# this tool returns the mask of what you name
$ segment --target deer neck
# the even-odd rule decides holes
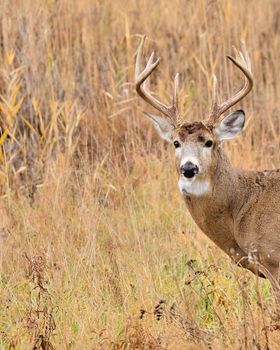
[[[234,222],[236,217],[246,198],[246,181],[244,173],[233,166],[222,149],[218,149],[216,166],[211,173],[210,180],[210,187],[208,192],[201,196],[186,196],[185,199],[187,206],[193,218],[202,231],[221,248],[228,253],[229,250],[235,241],[234,236]]]

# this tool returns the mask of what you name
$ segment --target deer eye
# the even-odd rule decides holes
[[[181,146],[179,142],[177,140],[173,142],[175,143],[174,144],[175,148],[177,148]]]
[[[208,148],[212,147],[213,143],[213,141],[212,140],[208,140],[205,144],[204,146]]]

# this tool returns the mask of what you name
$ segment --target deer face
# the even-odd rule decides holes
[[[145,113],[153,123],[156,129],[162,138],[174,144],[179,176],[179,188],[182,193],[188,195],[194,195],[198,196],[207,193],[210,189],[212,176],[217,164],[218,150],[223,141],[231,139],[240,133],[244,126],[245,116],[243,111],[239,110],[232,113],[225,117],[220,116],[248,94],[253,86],[253,78],[251,70],[251,65],[247,50],[243,44],[242,51],[236,51],[236,58],[227,56],[230,61],[245,75],[245,83],[241,90],[227,100],[220,104],[218,103],[217,92],[217,79],[213,75],[213,94],[212,109],[210,115],[206,120],[192,123],[184,122],[182,123],[179,111],[178,92],[179,75],[176,74],[174,82],[174,89],[172,105],[168,106],[159,101],[147,90],[146,80],[157,67],[160,61],[159,58],[154,62],[154,53],[152,53],[143,71],[141,65],[145,37],[143,37],[139,46],[136,57],[135,74],[135,78],[136,90],[140,97],[163,114],[165,118]]]
[[[202,122],[185,123],[177,127],[162,117],[146,114],[153,123],[160,136],[174,145],[175,150],[176,164],[179,176],[179,188],[182,194],[199,196],[208,192],[211,187],[211,178],[215,171],[217,163],[218,150],[224,140],[228,140],[233,138],[241,132],[244,126],[245,116],[243,110],[237,110],[226,117],[216,126],[210,127]]]
[[[177,130],[173,134],[177,169],[179,174],[179,188],[182,194],[201,195],[207,192],[210,187],[210,178],[211,168],[213,168],[215,163],[215,152],[213,152],[216,148],[216,144],[212,132],[203,125],[205,124],[198,122],[192,123],[184,124]]]

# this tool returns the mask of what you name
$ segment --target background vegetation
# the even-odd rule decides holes
[[[135,94],[133,81],[135,52],[142,34],[147,34],[146,52],[156,51],[163,59],[150,84],[161,100],[167,101],[171,95],[173,77],[177,71],[181,73],[180,97],[181,109],[189,120],[207,117],[211,92],[211,76],[215,72],[219,80],[220,98],[227,97],[242,84],[241,75],[224,58],[233,52],[232,45],[239,46],[240,39],[245,39],[252,61],[255,83],[253,91],[238,107],[246,110],[248,122],[245,133],[226,147],[234,163],[247,169],[279,167],[280,53],[280,3],[276,0],[211,0],[112,1],[82,0],[1,0],[0,5],[0,193],[0,260],[1,264],[0,309],[0,349],[7,349],[219,349],[280,349],[280,322],[268,283],[237,267],[197,229],[186,209],[177,188],[177,177],[173,162],[173,149],[158,138],[142,114],[143,109],[150,110]]]

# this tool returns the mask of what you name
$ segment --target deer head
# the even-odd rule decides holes
[[[161,59],[154,60],[154,53],[152,53],[143,71],[141,65],[145,37],[143,37],[139,46],[136,58],[135,75],[136,91],[145,101],[161,112],[164,116],[153,115],[146,113],[145,114],[153,123],[158,133],[163,139],[173,143],[175,150],[176,160],[179,177],[179,187],[182,194],[199,196],[208,192],[210,188],[211,181],[211,177],[216,167],[219,151],[221,144],[224,140],[229,140],[241,133],[245,123],[245,115],[243,110],[238,110],[224,117],[221,115],[224,113],[248,94],[253,86],[253,79],[250,60],[244,44],[241,52],[236,51],[236,57],[226,56],[230,61],[241,70],[245,77],[245,81],[244,85],[240,91],[223,103],[219,104],[217,96],[217,80],[215,76],[213,78],[213,95],[212,108],[209,116],[205,120],[190,122],[184,120],[180,114],[178,106],[178,92],[179,74],[175,75],[174,86],[173,101],[171,106],[167,106],[156,99],[148,90],[146,84],[147,79],[157,67]]]

